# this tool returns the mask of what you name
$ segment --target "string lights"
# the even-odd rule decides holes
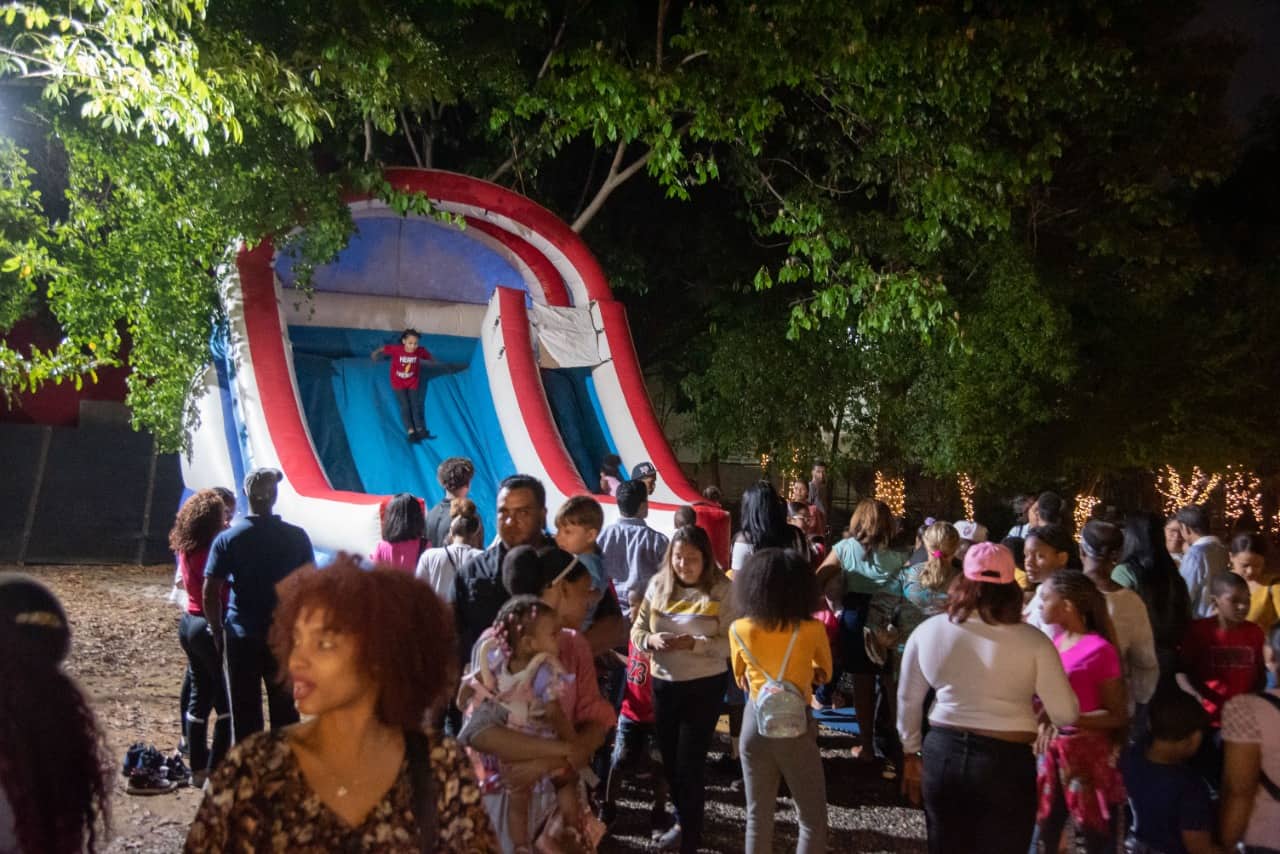
[[[905,516],[905,483],[902,477],[886,476],[882,471],[876,471],[874,485],[874,497],[888,506],[893,514],[897,516]]]
[[[1227,476],[1224,482],[1224,492],[1228,521],[1232,523],[1238,522],[1250,513],[1256,525],[1263,526],[1265,521],[1260,478],[1253,472],[1234,465],[1228,467]]]
[[[1198,466],[1194,467],[1191,476],[1184,482],[1179,472],[1170,465],[1166,465],[1157,476],[1156,489],[1164,500],[1164,510],[1167,515],[1171,515],[1182,507],[1202,503],[1209,496],[1222,480],[1221,473],[1206,474]]]
[[[760,455],[760,467],[763,472],[767,472],[771,457],[767,452]]]
[[[963,472],[957,475],[957,483],[964,512],[964,518],[970,520],[975,520],[974,501],[975,485],[970,475]]]
[[[1077,532],[1081,531],[1088,522],[1094,509],[1101,500],[1095,496],[1086,494],[1077,494],[1075,498],[1073,517],[1075,528]]]

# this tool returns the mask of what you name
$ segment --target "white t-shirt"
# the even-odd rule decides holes
[[[452,603],[454,594],[454,579],[469,557],[481,551],[463,543],[428,549],[420,556],[415,572],[417,578],[428,582],[439,597],[446,603]]]
[[[956,728],[1008,732],[1035,732],[1038,725],[1031,698],[1038,695],[1054,725],[1071,725],[1079,715],[1078,700],[1069,683],[1056,647],[1043,632],[1027,624],[987,624],[975,613],[962,623],[954,623],[946,613],[926,619],[911,635],[904,649],[898,696],[898,729],[907,754],[920,750],[923,705],[930,686],[937,694],[927,718],[932,724]]]
[[[1225,703],[1222,715],[1222,736],[1225,741],[1258,745],[1261,753],[1261,771],[1280,785],[1280,711],[1256,694],[1241,694]],[[1248,846],[1274,847],[1280,839],[1280,802],[1272,798],[1260,783],[1255,793],[1253,807],[1243,841]],[[1280,697],[1280,689],[1272,689],[1269,694]]]
[[[1145,604],[1139,595],[1131,590],[1123,588],[1117,591],[1104,593],[1109,614],[1115,629],[1118,650],[1122,661],[1126,684],[1129,690],[1129,705],[1132,712],[1134,704],[1148,702],[1154,693],[1159,677],[1159,666],[1155,651],[1152,629]]]

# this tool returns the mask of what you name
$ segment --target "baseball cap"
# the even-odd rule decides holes
[[[966,540],[972,543],[985,542],[988,538],[988,529],[984,526],[972,520],[962,520],[956,522],[954,525],[961,539]]]
[[[657,477],[656,467],[650,461],[645,461],[637,464],[632,470],[631,475],[631,480],[637,480],[650,477]]]
[[[270,468],[257,468],[246,475],[243,485],[246,496],[251,500],[261,500],[275,496],[277,484],[283,480],[283,475],[278,469]]]
[[[979,542],[970,547],[965,555],[963,567],[964,576],[973,581],[1004,584],[1015,582],[1015,564],[1012,554],[1008,548],[1002,545],[988,542]]]

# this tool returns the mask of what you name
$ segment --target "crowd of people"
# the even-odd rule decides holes
[[[526,474],[507,477],[497,488],[496,530],[489,544],[469,492],[473,464],[451,457],[436,472],[446,497],[428,510],[414,495],[395,495],[383,509],[383,537],[369,556],[341,555],[317,569],[306,533],[273,513],[281,473],[258,468],[243,483],[249,511],[239,518],[228,490],[197,491],[181,507],[170,537],[185,598],[177,635],[189,662],[181,708],[182,736],[203,799],[187,838],[186,851],[588,852],[598,850],[616,820],[622,778],[648,789],[653,840],[664,850],[695,852],[705,845],[706,770],[723,714],[747,807],[745,851],[772,852],[778,793],[784,785],[797,814],[799,853],[827,850],[828,800],[816,712],[852,705],[859,731],[852,755],[924,807],[930,851],[1058,852],[1070,835],[1089,852],[1274,852],[1280,844],[1280,588],[1267,572],[1267,538],[1244,530],[1223,544],[1202,507],[1091,520],[1073,535],[1065,525],[1062,500],[1050,492],[1018,503],[1026,517],[998,543],[977,522],[930,519],[911,531],[880,500],[860,500],[842,537],[829,538],[822,471],[778,489],[764,480],[745,490],[728,561],[719,561],[692,508],[683,508],[669,538],[646,522],[657,473],[644,463],[627,476],[609,459],[600,481],[618,507],[611,524],[595,496],[574,496],[549,519],[544,485]],[[0,851],[94,851],[107,825],[107,761],[92,711],[62,668],[70,631],[56,599],[29,578],[0,578],[0,648],[23,651],[0,659]]]

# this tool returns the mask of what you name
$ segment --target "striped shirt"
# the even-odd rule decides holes
[[[639,649],[648,650],[649,635],[663,632],[692,635],[696,640],[692,650],[652,651],[652,677],[668,681],[687,681],[716,675],[728,671],[729,644],[728,630],[734,619],[731,600],[731,583],[723,578],[707,593],[701,589],[674,585],[671,595],[662,603],[656,601],[654,583],[650,584],[633,620],[631,640]]]

